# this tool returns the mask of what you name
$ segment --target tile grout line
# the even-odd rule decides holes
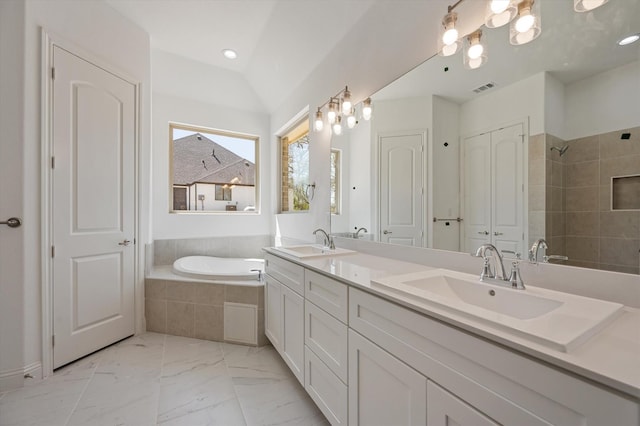
[[[88,380],[70,412],[65,422],[65,426],[69,425],[69,423],[73,415],[86,391],[94,377],[97,370],[99,366],[102,361],[102,357],[100,357],[97,362]]]
[[[240,407],[244,422],[245,425],[249,425],[245,411],[237,392],[235,383],[234,383],[232,375],[230,374],[229,367],[227,361],[226,352],[224,348],[224,344],[221,343],[221,347],[223,355],[223,361],[225,365],[225,369],[228,376],[230,377],[233,390],[238,406]]]
[[[163,335],[163,347],[161,363],[160,371],[158,379],[158,392],[156,404],[156,413],[155,424],[158,425],[159,414],[160,406],[160,401],[162,390],[162,379],[164,371],[165,359],[166,350],[167,344],[167,335],[165,332]]]

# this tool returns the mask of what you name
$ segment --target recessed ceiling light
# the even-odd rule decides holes
[[[222,52],[225,57],[229,59],[236,59],[237,57],[238,56],[236,51],[232,49],[223,49]]]
[[[621,46],[627,45],[635,42],[639,40],[640,38],[640,34],[636,34],[630,35],[618,41],[617,44]]]

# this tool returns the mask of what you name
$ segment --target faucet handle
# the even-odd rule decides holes
[[[508,280],[510,283],[512,288],[517,289],[525,289],[524,283],[523,283],[519,267],[520,260],[512,260],[512,267],[510,275]]]
[[[495,278],[495,275],[492,270],[490,264],[490,258],[488,257],[484,257],[483,269],[480,276],[480,281],[482,281],[486,278]]]

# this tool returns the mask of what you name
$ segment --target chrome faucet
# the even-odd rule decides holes
[[[363,233],[368,233],[368,230],[366,228],[362,227],[355,232],[354,237],[355,239],[359,238],[359,234],[362,230]]]
[[[528,254],[528,258],[530,262],[537,262],[538,260],[538,252],[540,248],[542,248],[546,250],[548,249],[548,245],[545,239],[540,238],[534,242]]]
[[[502,256],[500,252],[494,245],[490,244],[482,244],[477,250],[475,256],[478,257],[482,257],[485,261],[483,271],[481,275],[481,281],[485,278],[495,278],[504,280],[507,279],[506,274],[504,269],[503,260]],[[494,259],[494,263],[496,264],[495,268],[500,268],[500,275],[497,275],[497,270],[495,274],[491,268],[490,259],[487,255],[487,251],[491,252]]]
[[[335,250],[335,245],[333,239],[327,232],[320,228],[319,228],[312,232],[315,236],[319,231],[323,234],[324,240],[324,245],[328,247],[333,250],[334,248]]]

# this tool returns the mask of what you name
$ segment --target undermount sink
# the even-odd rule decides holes
[[[476,276],[444,269],[435,269],[416,273],[394,276],[372,280],[372,287],[384,288],[388,292],[398,294],[422,304],[433,306],[486,323],[557,350],[568,352],[584,342],[608,324],[622,312],[623,305],[610,302],[529,286],[524,290],[517,290],[488,283],[480,282]]]
[[[286,246],[274,247],[274,249],[298,258],[307,258],[318,257],[333,256],[354,253],[353,250],[338,248],[331,249],[331,248],[319,245],[297,245],[293,246]]]

